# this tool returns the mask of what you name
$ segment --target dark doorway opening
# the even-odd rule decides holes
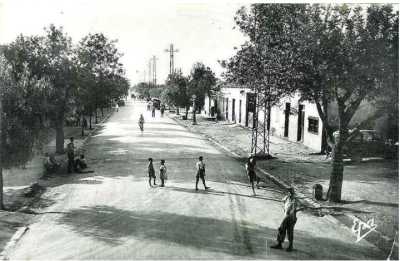
[[[233,99],[232,100],[232,121],[235,122],[236,122],[235,107],[235,101],[237,100]]]
[[[242,109],[242,100],[239,100],[239,123],[241,123],[241,119]]]
[[[284,134],[284,137],[288,137],[289,131],[289,125],[290,109],[290,103],[286,103],[285,112]]]
[[[298,122],[297,137],[297,141],[299,141],[303,140],[304,128],[304,105],[299,105],[298,112]]]

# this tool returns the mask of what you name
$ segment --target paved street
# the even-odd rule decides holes
[[[88,143],[86,150],[89,165],[94,173],[55,178],[49,182],[49,186],[42,203],[49,206],[40,211],[52,213],[40,215],[10,255],[10,259],[187,259],[379,259],[387,257],[366,241],[355,242],[356,238],[349,230],[325,217],[318,217],[299,212],[295,232],[294,252],[272,250],[268,247],[275,242],[276,232],[283,215],[281,199],[284,195],[276,185],[269,184],[254,197],[248,185],[244,169],[240,163],[216,148],[200,136],[191,133],[167,117],[160,118],[159,111],[153,120],[143,103],[128,102],[127,106],[120,108]],[[169,178],[165,187],[149,187],[146,170],[149,156],[154,158],[154,167],[158,169],[160,159],[165,159]],[[195,162],[201,154],[205,159],[207,180],[212,189],[206,193],[201,185],[198,192],[194,191]],[[146,123],[142,134],[137,125],[139,113],[144,113]]]

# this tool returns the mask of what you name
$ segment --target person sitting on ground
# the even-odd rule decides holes
[[[81,173],[85,168],[86,170],[87,166],[84,154],[81,154],[79,158],[75,160],[75,171],[79,173]]]
[[[54,156],[55,155],[49,155],[49,153],[46,153],[45,155],[44,164],[45,170],[47,174],[55,173],[59,168],[61,165],[61,164],[57,162]]]

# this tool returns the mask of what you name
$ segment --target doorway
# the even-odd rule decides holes
[[[284,137],[288,137],[289,131],[289,125],[290,109],[290,103],[286,103],[285,111],[285,115],[284,132]]]
[[[297,141],[299,141],[303,140],[304,128],[304,105],[299,105],[298,112],[298,122],[297,137]]]

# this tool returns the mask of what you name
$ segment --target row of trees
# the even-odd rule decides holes
[[[189,109],[193,102],[192,96],[196,95],[195,103],[196,105],[195,111],[199,111],[204,105],[205,95],[210,95],[211,92],[218,90],[216,85],[217,79],[210,68],[201,63],[195,63],[192,68],[190,73],[188,76],[184,76],[181,71],[178,71],[169,75],[165,85],[161,85],[156,87],[149,87],[149,85],[145,83],[140,83],[135,86],[135,90],[143,97],[155,97],[160,98],[163,103],[177,108],[177,114],[179,114],[179,108],[185,108],[186,119],[187,118]]]
[[[277,103],[282,96],[299,92],[302,99],[316,104],[328,142],[334,149],[328,197],[330,201],[340,201],[343,177],[343,163],[342,148],[352,137],[349,131],[349,124],[360,105],[364,101],[368,101],[378,108],[374,117],[384,112],[388,113],[395,123],[394,127],[398,129],[398,14],[394,12],[391,5],[372,5],[366,8],[351,5],[263,4],[253,4],[250,9],[243,8],[238,11],[235,17],[236,24],[249,40],[239,48],[235,56],[221,63],[227,70],[225,76],[228,81],[251,87],[259,93],[264,95],[263,99],[270,104]],[[334,126],[330,118],[331,114],[337,114],[337,121]],[[335,139],[333,133],[338,127],[339,137]],[[358,124],[358,129],[371,119],[370,118]],[[330,112],[329,108],[335,108],[336,112]]]
[[[76,45],[72,44],[72,39],[60,28],[51,25],[45,29],[44,35],[36,36],[18,36],[15,41],[3,47],[0,56],[0,162],[0,207],[3,207],[2,190],[3,186],[1,169],[23,164],[31,159],[35,152],[40,151],[42,142],[48,133],[48,129],[56,129],[56,151],[61,154],[64,150],[64,124],[66,116],[72,111],[80,117],[97,115],[97,110],[111,106],[111,101],[127,95],[130,84],[124,74],[124,69],[120,61],[121,55],[116,48],[115,41],[110,40],[101,33],[87,35]]]

